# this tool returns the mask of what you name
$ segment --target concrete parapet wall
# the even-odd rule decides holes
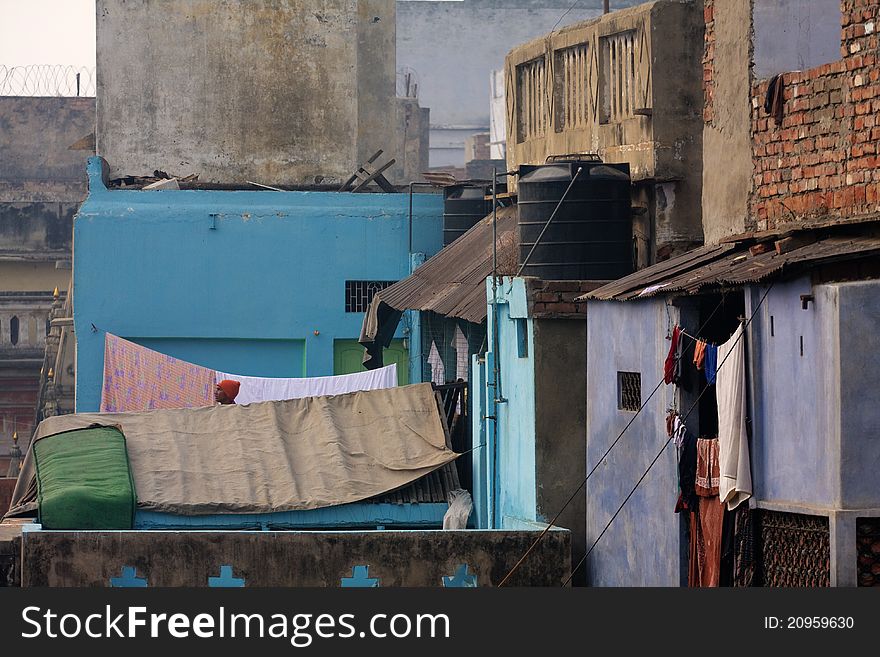
[[[343,578],[352,578],[355,566],[369,566],[367,577],[378,579],[377,586],[442,587],[442,578],[454,576],[464,564],[479,586],[497,586],[535,539],[539,531],[510,531],[440,530],[430,531],[309,532],[25,532],[22,543],[22,586],[110,586],[110,579],[120,577],[123,567],[136,568],[136,577],[145,578],[149,587],[207,586],[209,577],[218,577],[222,565],[232,566],[232,576],[246,580],[243,585],[253,587],[339,587]],[[507,584],[517,586],[560,586],[570,570],[570,533],[562,529],[550,531]]]

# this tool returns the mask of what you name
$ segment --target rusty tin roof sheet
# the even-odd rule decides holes
[[[460,318],[473,323],[481,323],[487,317],[487,305],[485,279],[492,274],[493,250],[493,218],[489,215],[422,265],[410,276],[381,291],[378,296],[388,305],[399,310],[413,310],[432,311],[445,316]],[[517,215],[515,206],[497,210],[497,252],[498,274],[511,276],[515,271],[518,254]]]
[[[753,256],[748,248],[756,242],[748,239],[738,243],[702,247],[675,258],[657,264],[606,285],[578,298],[621,301],[672,293],[695,294],[707,287],[719,287],[759,282],[796,265],[865,256],[875,252],[880,255],[880,235],[830,235],[781,254],[774,249]]]

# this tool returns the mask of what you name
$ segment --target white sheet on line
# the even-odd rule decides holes
[[[273,378],[246,376],[230,373],[216,372],[217,380],[230,379],[240,381],[240,390],[235,400],[236,404],[246,404],[267,401],[278,401],[319,396],[336,395],[360,391],[392,388],[397,386],[397,367],[395,363],[385,367],[346,375],[305,378]]]
[[[728,510],[732,510],[752,495],[749,450],[745,421],[746,415],[745,342],[742,325],[740,325],[729,340],[718,348],[717,358],[718,366],[716,381],[716,389],[719,427],[718,440],[720,477],[719,490],[720,501],[727,504]]]

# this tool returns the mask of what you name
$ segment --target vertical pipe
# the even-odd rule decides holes
[[[409,233],[408,250],[408,254],[412,255],[413,249],[413,192],[414,182],[409,182],[409,222],[408,227]]]
[[[497,300],[497,168],[493,167],[493,174],[492,189],[493,201],[492,291],[492,329],[493,335],[492,360],[493,382],[492,390],[493,402],[491,406],[493,421],[492,431],[491,472],[490,486],[492,505],[491,527],[496,528],[497,501],[495,497],[500,489],[496,486],[498,455],[498,435],[499,413],[498,402],[500,398],[499,389],[498,348],[499,348]]]
[[[606,14],[610,12],[610,0],[603,0],[603,13]]]

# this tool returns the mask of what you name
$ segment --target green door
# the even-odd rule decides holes
[[[364,371],[363,363],[364,347],[356,340],[334,340],[334,375],[350,374]],[[383,360],[385,365],[397,363],[398,385],[408,385],[409,381],[408,362],[408,351],[404,348],[402,339],[396,339],[391,342],[390,346],[383,351]]]

